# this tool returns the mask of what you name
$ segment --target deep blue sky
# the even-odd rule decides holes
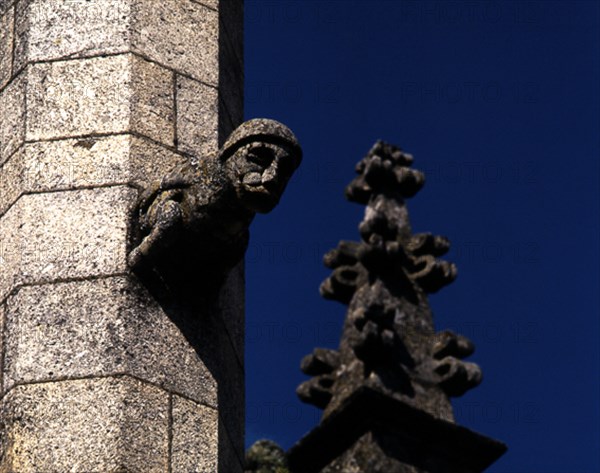
[[[357,239],[363,207],[344,201],[343,188],[354,177],[353,166],[379,137],[396,144],[415,156],[415,167],[426,172],[427,184],[408,204],[414,229],[448,235],[454,247],[446,258],[458,264],[459,278],[430,299],[438,329],[450,328],[471,338],[478,348],[472,358],[484,371],[484,383],[454,402],[459,423],[509,444],[509,451],[488,472],[600,472],[599,229],[599,106],[600,8],[598,2],[488,2],[318,1],[246,0],[245,18],[245,118],[270,117],[283,121],[297,132],[306,157],[278,208],[271,215],[256,217],[247,258],[247,445],[266,436],[288,448],[318,422],[319,411],[299,402],[294,388],[306,378],[299,370],[300,359],[316,346],[337,347],[345,306],[319,298],[318,286],[328,273],[320,258],[341,239]]]

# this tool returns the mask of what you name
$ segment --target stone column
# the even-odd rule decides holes
[[[180,163],[216,149],[242,118],[242,0],[0,0],[0,287],[2,423],[0,472],[242,472],[244,383],[243,364],[243,267],[233,270],[215,305],[188,309],[161,306],[127,266],[131,217],[140,189]]]

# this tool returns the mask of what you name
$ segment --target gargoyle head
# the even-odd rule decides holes
[[[302,151],[295,136],[289,128],[277,121],[266,119],[255,119],[244,122],[232,133],[221,149],[219,157],[240,201],[245,207],[254,212],[265,213],[270,211],[277,205],[290,178],[300,163],[302,156]]]

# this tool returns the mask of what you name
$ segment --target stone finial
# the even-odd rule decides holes
[[[302,371],[313,377],[298,386],[297,393],[301,400],[323,409],[322,423],[289,451],[290,470],[297,472],[367,471],[372,472],[407,471],[481,471],[481,467],[503,451],[504,446],[455,425],[448,397],[461,395],[481,382],[481,370],[476,364],[462,361],[475,350],[470,341],[447,330],[436,334],[426,294],[438,291],[456,278],[456,266],[439,258],[449,250],[449,239],[427,233],[412,234],[405,199],[414,196],[424,185],[424,174],[411,168],[413,157],[394,146],[379,140],[356,167],[357,177],[345,188],[348,200],[366,205],[365,216],[359,227],[361,241],[342,241],[324,257],[324,264],[333,270],[320,289],[322,296],[349,305],[338,350],[318,348],[302,360]],[[467,449],[483,449],[467,461],[474,469],[455,469],[450,459],[439,459],[436,468],[414,469],[410,465],[430,464],[438,454],[432,452],[430,457],[398,459],[403,450],[411,451],[410,442],[421,443],[420,436],[436,435],[455,431],[458,443],[467,442]],[[324,454],[317,452],[328,448],[335,452]],[[397,450],[388,450],[393,443]]]
[[[343,241],[336,248],[325,255],[324,263],[334,271],[321,286],[322,296],[350,305],[339,351],[318,349],[303,360],[302,370],[315,377],[298,387],[298,396],[304,401],[325,409],[338,390],[346,390],[349,381],[375,383],[391,394],[413,396],[413,392],[422,392],[435,385],[447,395],[458,396],[481,381],[481,372],[476,364],[460,361],[474,350],[466,339],[444,331],[442,336],[434,335],[430,313],[418,314],[417,306],[426,307],[425,293],[435,292],[456,278],[456,268],[453,264],[437,259],[449,250],[448,238],[427,233],[412,234],[404,199],[415,195],[424,183],[424,174],[411,168],[413,157],[394,146],[379,140],[356,167],[358,175],[347,187],[346,196],[351,200],[367,205],[365,216],[359,227],[361,242]],[[353,370],[357,376],[347,377]]]
[[[248,228],[256,213],[268,213],[277,205],[289,180],[301,161],[302,151],[294,134],[284,125],[274,120],[254,119],[244,123],[234,130],[218,153],[185,163],[145,190],[140,199],[135,217],[135,245],[128,258],[129,265],[139,273],[155,272],[164,281],[173,285],[185,284],[191,276],[196,284],[200,281],[212,286],[220,284],[228,271],[242,259],[247,247],[249,235]]]

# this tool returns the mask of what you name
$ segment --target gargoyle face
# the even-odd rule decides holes
[[[289,180],[295,169],[295,158],[292,154],[293,150],[284,144],[275,144],[257,141],[247,144],[236,151],[225,163],[226,171],[234,185],[238,197],[243,205],[251,211],[262,213],[266,213],[272,210],[277,204]]]

